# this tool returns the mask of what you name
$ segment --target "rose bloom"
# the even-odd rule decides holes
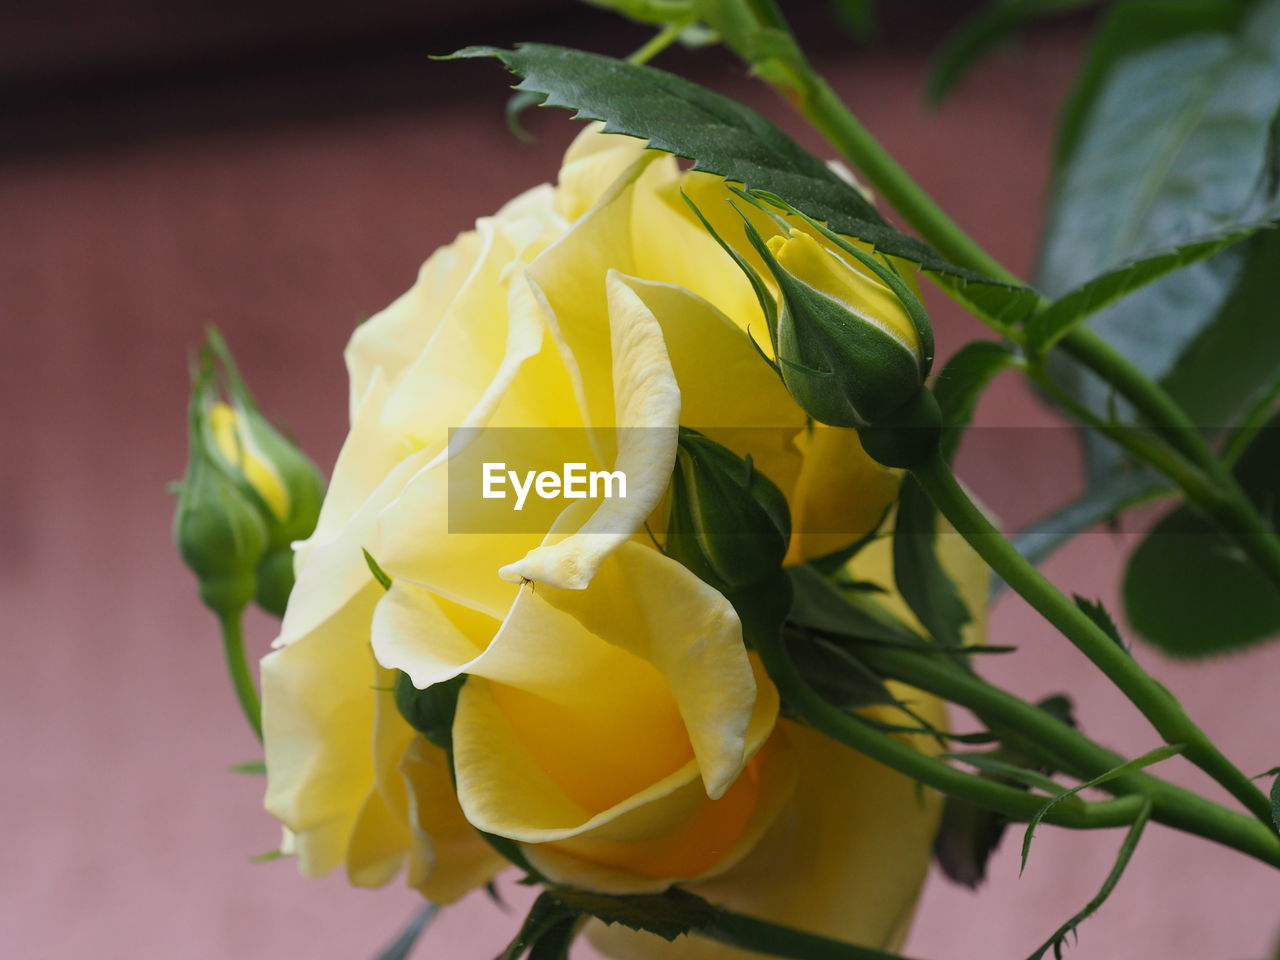
[[[533,867],[555,882],[611,893],[653,892],[677,883],[725,907],[825,935],[883,947],[902,941],[928,863],[940,803],[934,793],[799,724],[780,718],[778,693],[744,645],[739,620],[726,598],[655,548],[644,526],[659,523],[681,423],[704,431],[753,461],[787,495],[795,529],[788,562],[823,555],[876,529],[896,494],[896,477],[865,456],[853,431],[810,425],[751,340],[767,339],[761,309],[743,273],[692,215],[682,191],[752,260],[727,188],[717,177],[689,172],[633,139],[586,130],[569,149],[557,185],[532,188],[431,256],[411,290],[356,331],[349,347],[351,426],[313,537],[296,548],[297,580],[275,649],[261,662],[269,811],[283,821],[303,875],[317,878],[341,866],[356,886],[382,886],[407,867],[408,883],[435,902],[451,903],[507,867],[477,831],[516,840]],[[449,502],[448,471],[467,458],[529,463],[533,441],[539,462],[577,462],[627,473],[627,498],[529,503],[537,530],[467,533],[469,502]],[[446,754],[409,727],[391,695],[398,670],[421,689],[466,673],[452,730],[455,786]],[[692,936],[675,942],[593,922],[588,933],[611,956],[746,956],[738,950]],[[855,576],[892,584],[887,544],[881,540],[857,554]],[[948,557],[973,611],[981,611],[985,586],[979,567]],[[946,720],[936,700],[898,687],[917,713],[940,727]],[[387,591],[369,571],[366,548],[393,581]],[[458,427],[484,427],[469,445],[449,437]],[[766,238],[781,228],[753,210],[752,219]],[[867,711],[891,722],[913,722],[891,707]],[[884,602],[909,619],[898,597]]]

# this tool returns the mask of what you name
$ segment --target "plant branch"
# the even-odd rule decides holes
[[[1260,790],[1219,751],[1198,726],[1191,721],[1176,698],[1138,665],[1137,661],[1031,565],[970,500],[940,455],[912,472],[945,517],[987,563],[1008,584],[1078,648],[1138,707],[1168,744],[1185,743],[1187,757],[1217,781],[1264,823],[1270,822],[1270,803]]]
[[[263,739],[260,702],[258,692],[245,654],[241,613],[219,616],[228,673],[242,710],[259,741]]]
[[[969,709],[1004,741],[1082,780],[1090,780],[1125,763],[1125,759],[1044,710],[986,681],[945,657],[887,645],[866,645],[858,650],[859,658],[876,671]],[[1148,798],[1152,804],[1153,819],[1168,826],[1229,846],[1280,868],[1280,836],[1254,818],[1225,808],[1195,793],[1142,771],[1113,778],[1101,787],[1114,795],[1135,794]]]
[[[804,721],[822,733],[915,780],[945,793],[1002,813],[1011,820],[1030,821],[1044,805],[1045,798],[959,769],[875,728],[830,704],[808,685],[794,665],[785,649],[781,631],[761,630],[752,635],[756,650],[784,700]],[[1105,828],[1130,824],[1143,798],[1124,797],[1114,800],[1083,804],[1069,808],[1055,807],[1046,818],[1057,825],[1077,829]]]

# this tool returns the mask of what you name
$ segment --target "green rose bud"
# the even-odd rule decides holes
[[[781,567],[790,541],[790,519],[785,497],[772,481],[755,469],[750,459],[743,459],[698,432],[681,428],[670,492],[665,552],[732,600],[734,594],[757,583]]]
[[[190,456],[185,476],[180,485],[174,530],[176,543],[183,560],[198,578],[200,595],[205,604],[222,618],[234,618],[252,601],[257,590],[257,569],[266,551],[267,531],[258,509],[240,489],[236,483],[208,453],[200,397],[201,386],[198,381],[192,404],[190,423]]]
[[[932,329],[921,300],[891,261],[837,234],[772,194],[735,191],[739,198],[772,216],[785,230],[766,241],[744,214],[746,237],[772,275],[777,296],[742,254],[721,238],[692,203],[695,214],[750,279],[767,321],[774,358],[770,361],[794,398],[814,420],[834,426],[856,428],[866,452],[884,466],[914,468],[935,454],[941,439],[941,414],[925,383],[932,365],[934,346]],[[804,223],[810,230],[793,227],[766,206],[766,202]]]
[[[883,421],[922,389],[923,377],[919,337],[902,302],[883,281],[818,243],[811,235],[793,230],[789,236],[779,235],[768,240],[766,261],[779,287],[781,303],[778,325],[778,359],[782,376],[792,394],[815,419],[835,426],[856,427]]]
[[[222,338],[210,331],[210,355],[220,361],[231,403],[222,402],[210,372],[202,384],[202,433],[210,458],[218,462],[258,511],[267,533],[266,553],[257,572],[258,590],[256,600],[265,610],[281,616],[293,584],[293,543],[310,535],[315,528],[325,488],[322,476],[312,461],[263,416],[241,376]]]

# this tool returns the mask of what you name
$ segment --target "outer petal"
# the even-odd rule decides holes
[[[390,389],[379,373],[372,380],[342,450],[313,535],[295,546],[295,571],[298,576],[275,645],[284,645],[312,632],[344,606],[371,579],[359,548],[372,547],[380,510],[396,497],[407,481],[428,459],[428,451],[416,451],[406,439],[378,430],[376,422]]]
[[[521,557],[541,542],[543,530],[533,533],[516,530],[478,534],[484,527],[481,521],[472,522],[472,512],[492,502],[474,496],[451,499],[450,471],[464,471],[485,458],[519,460],[526,455],[502,448],[526,440],[545,443],[547,438],[575,441],[587,451],[580,413],[572,397],[570,382],[557,351],[542,339],[543,324],[532,294],[520,278],[515,278],[508,301],[509,329],[506,355],[488,388],[466,420],[459,423],[448,448],[404,483],[402,492],[379,513],[377,547],[365,543],[394,580],[403,578],[500,618],[514,598],[514,590],[497,576],[500,567]],[[547,428],[521,432],[510,427]]]
[[[896,498],[899,482],[895,473],[872,460],[864,451],[855,430],[814,424],[812,428],[799,433],[796,441],[803,459],[803,465],[790,497],[793,535],[787,559],[787,563],[798,563],[826,555],[850,544],[875,530]]]
[[[480,836],[476,830],[463,816],[458,804],[446,753],[417,735],[404,752],[400,768],[410,801],[412,842],[409,877],[409,884],[434,903],[448,904],[491,879],[509,865]]]
[[[689,781],[671,793],[625,811],[612,820],[559,842],[524,845],[525,854],[540,871],[557,882],[613,893],[660,891],[675,882],[717,875],[733,867],[757,842],[791,794],[795,777],[794,755],[774,737],[778,705],[776,692],[757,662],[752,660],[761,692],[746,735],[747,765],[721,798],[709,799],[698,780]]]
[[[590,591],[543,590],[543,595],[552,606],[569,614],[592,634],[654,666],[676,702],[709,796],[718,798],[743,768],[747,724],[759,691],[742,642],[740,621],[727,599],[676,562],[646,546],[629,542],[601,569]]]
[[[512,581],[525,580],[573,589],[584,589],[605,557],[634,534],[657,506],[669,482],[674,463],[680,408],[680,394],[656,317],[621,276],[611,270],[606,281],[613,378],[613,406],[617,448],[616,459],[605,458],[628,479],[626,498],[605,499],[576,534],[533,550],[521,560],[503,567],[500,574]]]
[[[777,230],[771,220],[735,198],[722,178],[696,171],[674,176],[673,167],[657,168],[656,163],[634,194],[633,227],[636,273],[648,279],[681,287],[717,306],[742,330],[751,332],[767,351],[770,347],[764,316],[747,277],[696,218],[681,193],[690,197],[726,240],[754,253],[744,236],[742,219],[731,204],[751,213],[766,238]]]
[[[467,668],[472,677],[463,689],[454,726],[455,764],[460,800],[469,820],[488,831],[532,843],[560,840],[593,829],[702,777],[708,794],[720,796],[746,761],[746,734],[753,711],[772,696],[759,698],[736,618],[726,601],[678,564],[639,544],[626,543],[610,557],[588,590],[581,592],[526,587],[489,650]]]
[[[433,339],[449,340],[450,334],[441,335],[441,328],[451,325],[451,318],[473,311],[478,301],[502,289],[493,282],[494,272],[514,260],[527,259],[568,226],[554,209],[554,192],[549,185],[540,185],[513,199],[492,217],[480,219],[475,230],[464,232],[451,244],[436,251],[421,268],[417,282],[406,293],[355,330],[346,352],[353,404],[363,396],[376,371],[395,389],[425,353],[434,350]]]
[[[379,887],[393,879],[403,866],[410,844],[408,796],[399,769],[401,758],[416,734],[399,714],[392,692],[396,674],[376,664],[370,686],[375,693],[375,706],[372,745],[374,761],[374,782],[354,826],[346,860],[348,877],[354,886]]]
[[[628,277],[626,281],[658,320],[681,393],[681,424],[698,430],[741,455],[751,454],[758,468],[785,490],[792,487],[800,471],[800,457],[793,440],[805,423],[805,414],[791,398],[779,378],[762,359],[748,334],[710,303],[680,287]],[[708,377],[706,368],[709,358],[714,358],[716,376]]]
[[[590,123],[575,139],[566,153],[558,177],[555,207],[567,220],[575,220],[585,215],[596,205],[618,178],[643,155],[646,147],[644,141],[633,137],[602,133],[603,123]],[[674,169],[674,159],[667,157],[657,159],[668,162]]]
[[[939,804],[934,793],[807,728],[785,720],[779,725],[797,756],[799,779],[792,799],[754,849],[737,866],[719,877],[687,885],[690,890],[730,909],[827,936],[881,948],[892,947],[904,932],[929,863]],[[693,936],[668,943],[654,936],[592,922],[588,935],[601,951],[620,960],[729,960],[746,960],[754,954]]]
[[[262,662],[264,740],[269,782],[264,806],[295,835],[300,871],[308,877],[323,876],[345,861],[352,829],[375,782],[373,740],[375,699],[370,689],[374,669],[367,641],[367,626],[381,588],[373,582],[318,628],[292,644],[270,653]]]

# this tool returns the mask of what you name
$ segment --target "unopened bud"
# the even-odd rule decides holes
[[[756,470],[750,458],[744,459],[700,433],[681,428],[672,480],[665,552],[727,596],[759,582],[782,566],[790,538],[790,517],[785,497],[770,479]]]
[[[294,581],[292,543],[310,536],[315,527],[325,490],[323,478],[316,466],[295,444],[274,427],[260,411],[219,334],[210,331],[210,352],[220,363],[230,403],[223,402],[209,375],[203,399],[206,436],[211,456],[218,460],[240,489],[258,509],[267,534],[266,552],[258,571],[258,603],[273,614],[282,615]]]
[[[883,421],[922,390],[924,375],[918,334],[901,299],[879,278],[819,244],[811,235],[795,230],[788,236],[779,235],[768,240],[766,261],[780,290],[777,356],[781,375],[793,397],[815,419],[834,426],[859,427]]]
[[[257,507],[241,492],[237,485],[206,452],[202,423],[193,411],[190,460],[180,488],[174,528],[175,540],[184,562],[197,575],[201,599],[221,617],[231,617],[239,614],[254,598],[257,587],[256,571],[264,555],[268,534]]]

